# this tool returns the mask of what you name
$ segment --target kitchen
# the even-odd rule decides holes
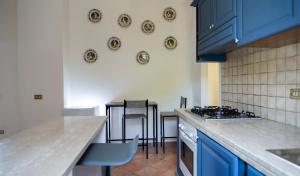
[[[280,158],[276,153],[292,152],[291,157],[297,157],[297,151],[276,151],[282,149],[299,149],[300,105],[299,99],[300,75],[300,50],[299,39],[300,4],[298,0],[259,1],[241,0],[197,0],[155,1],[151,2],[132,0],[121,1],[91,0],[87,1],[71,0],[39,1],[35,0],[11,1],[3,0],[1,6],[1,29],[0,33],[1,45],[1,73],[0,106],[1,118],[0,129],[4,135],[0,134],[1,158],[0,175],[22,175],[22,167],[9,165],[5,159],[12,158],[11,163],[19,163],[24,166],[23,174],[32,175],[52,175],[67,175],[81,158],[92,141],[110,143],[134,138],[137,133],[142,138],[142,126],[138,120],[128,120],[124,126],[122,121],[124,100],[138,100],[149,99],[149,118],[145,129],[149,136],[149,144],[145,145],[145,152],[139,146],[137,156],[139,162],[146,163],[154,158],[159,163],[141,171],[131,172],[125,167],[113,168],[113,175],[176,175],[195,175],[300,175],[299,163]],[[73,150],[60,151],[58,146],[53,148],[53,153],[62,156],[66,155],[66,162],[53,169],[50,160],[37,168],[36,173],[31,171],[21,160],[35,160],[39,155],[52,154],[46,149],[37,150],[31,138],[33,133],[48,136],[45,129],[33,129],[54,120],[64,121],[65,125],[52,125],[65,132],[65,140],[77,143]],[[160,142],[162,129],[161,112],[175,110],[180,118],[167,120],[164,127],[166,135],[174,138],[182,125],[192,127],[192,140],[196,141],[192,150],[178,145],[177,160],[174,139],[166,139],[166,150],[164,155]],[[97,118],[64,118],[62,112],[67,109],[89,109],[97,109]],[[30,153],[14,153],[14,146],[10,149],[4,148],[26,137],[25,133],[29,135],[25,144],[35,157],[17,158]],[[187,98],[187,109],[179,109],[180,95]],[[207,117],[207,112],[214,117],[247,117],[242,119],[230,119],[221,120]],[[196,156],[190,158],[182,158],[182,151],[191,152]],[[211,109],[203,111],[204,106],[231,106]],[[111,102],[119,102],[118,107],[112,107]],[[88,175],[86,169],[81,167],[83,175]],[[59,163],[59,159],[55,156],[52,161]],[[90,128],[79,125],[86,122]],[[149,147],[149,160],[145,159]],[[175,164],[171,166],[166,165],[169,161]],[[78,142],[80,138],[79,134],[86,135]],[[191,112],[194,107],[198,114]],[[176,44],[171,47],[165,43]],[[121,16],[127,18],[118,21]],[[122,23],[129,23],[124,28]],[[66,148],[73,148],[64,143]],[[168,167],[174,169],[167,172]],[[179,144],[182,138],[179,134]],[[191,164],[194,169],[188,169]],[[234,115],[227,114],[233,111]]]

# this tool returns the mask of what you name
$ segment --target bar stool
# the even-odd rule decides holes
[[[144,150],[144,146],[146,146],[146,157],[148,160],[148,100],[133,100],[127,101],[129,100],[124,100],[124,111],[122,121],[122,139],[123,143],[125,143],[127,139],[126,136],[126,121],[130,119],[141,119],[142,125],[142,142],[143,152]],[[143,113],[139,113],[137,114],[128,112],[130,109],[135,110],[139,109],[139,110],[143,111]],[[144,126],[144,120],[146,120],[146,143],[145,145]]]
[[[139,139],[138,134],[131,142],[124,144],[117,144],[97,143],[91,144],[78,162],[77,165],[86,166],[97,166],[106,167],[106,176],[111,176],[111,167],[124,165],[131,161],[134,157],[137,151],[138,141]]]
[[[165,139],[168,138],[168,139],[173,138],[178,138],[176,137],[166,137],[165,134],[165,118],[177,118],[178,116],[176,112],[175,111],[171,111],[169,112],[160,112],[160,128],[161,134],[160,132],[161,136],[161,147],[163,147],[163,153],[165,153]],[[180,101],[180,108],[186,108],[187,100],[187,98],[181,96]]]

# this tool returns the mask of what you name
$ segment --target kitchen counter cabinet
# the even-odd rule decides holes
[[[239,159],[242,162],[238,162],[239,168],[245,168],[245,173],[240,173],[245,176],[247,174],[250,176],[255,175],[262,176],[260,175],[275,176],[296,176],[300,175],[300,167],[267,151],[269,149],[277,149],[300,148],[300,128],[264,119],[243,119],[221,120],[203,120],[197,115],[185,111],[185,109],[177,109],[176,111],[181,118],[199,130],[204,135],[205,135],[220,146],[227,150]],[[220,161],[214,161],[214,163],[222,163]],[[211,156],[212,152],[210,152]],[[215,156],[211,158],[217,157]]]
[[[27,176],[54,176],[69,175],[78,161],[89,145],[99,133],[106,121],[106,117],[58,117],[57,119],[23,131],[10,137],[6,138],[0,140],[0,176],[20,176],[22,175]]]

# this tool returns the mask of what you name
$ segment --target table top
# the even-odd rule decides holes
[[[124,101],[120,101],[116,102],[113,101],[108,103],[107,102],[106,107],[123,107],[124,105]],[[149,101],[148,104],[148,106],[157,106],[158,104],[154,101]]]
[[[80,117],[61,117],[56,120],[53,120],[46,123],[23,131],[10,137],[4,138],[0,140],[0,175],[10,176],[11,175],[25,175],[38,176],[42,175],[46,176],[63,175],[67,175],[76,164],[89,145],[98,134],[105,123],[107,117]]]

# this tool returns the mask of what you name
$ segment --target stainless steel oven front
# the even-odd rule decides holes
[[[184,176],[197,176],[197,141],[198,139],[197,134],[197,130],[188,123],[180,119],[179,124],[179,167]]]

